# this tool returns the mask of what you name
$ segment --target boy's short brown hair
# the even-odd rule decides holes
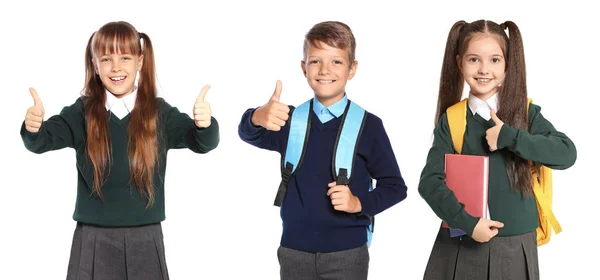
[[[310,46],[320,48],[320,44],[323,43],[335,48],[344,49],[348,51],[350,66],[355,59],[356,40],[349,26],[341,22],[333,21],[325,21],[327,22],[322,22],[315,25],[309,30],[305,37],[303,49],[304,58],[306,59],[308,48]]]

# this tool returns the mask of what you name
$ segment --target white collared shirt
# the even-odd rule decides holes
[[[106,110],[111,112],[120,119],[122,119],[128,115],[133,109],[135,104],[137,93],[137,87],[135,87],[133,92],[129,94],[122,98],[116,98],[112,93],[105,89],[106,95],[106,100],[105,107],[106,105]]]
[[[482,100],[470,93],[468,99],[468,105],[471,111],[474,115],[478,114],[486,120],[490,120],[491,118],[490,110],[493,109],[496,113],[499,108],[498,95],[497,93],[490,97],[486,101]]]
[[[323,124],[334,118],[339,118],[344,112],[348,102],[348,99],[345,93],[342,99],[333,104],[326,108],[315,96],[313,103],[313,112],[317,115],[319,119]]]

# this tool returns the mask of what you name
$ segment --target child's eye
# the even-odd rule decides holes
[[[100,61],[103,62],[107,62],[111,60],[108,58],[101,58]]]
[[[471,58],[470,57],[468,61],[471,62],[478,62],[479,61],[478,58],[472,57]]]
[[[497,63],[501,62],[501,59],[499,58],[493,58],[492,61],[493,63]]]
[[[310,59],[309,64],[316,64],[320,62],[317,60],[311,60]]]
[[[333,63],[334,64],[340,65],[343,64],[343,61],[339,60],[334,60]]]
[[[131,57],[126,57],[128,56],[121,58],[124,60],[131,60]]]

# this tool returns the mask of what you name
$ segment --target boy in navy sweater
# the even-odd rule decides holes
[[[306,35],[304,43],[304,56],[301,65],[305,76],[314,93],[313,106],[310,129],[302,165],[290,180],[281,207],[281,216],[283,223],[283,234],[278,252],[281,279],[367,279],[369,258],[366,229],[373,216],[403,200],[406,196],[407,188],[401,174],[381,119],[368,112],[362,134],[358,141],[352,173],[352,180],[349,185],[337,185],[331,171],[333,152],[343,114],[349,101],[345,93],[345,84],[354,76],[358,62],[354,59],[356,42],[350,28],[342,22],[323,22],[314,26]],[[248,109],[242,117],[238,132],[243,141],[260,148],[285,153],[290,127],[288,120],[295,108],[279,102],[282,89],[281,81],[277,81],[276,89],[268,103],[256,109]],[[377,181],[376,187],[369,191],[372,178]]]

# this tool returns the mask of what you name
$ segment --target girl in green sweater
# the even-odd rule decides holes
[[[538,225],[538,214],[535,199],[532,192],[532,177],[529,161],[544,165],[553,169],[565,169],[573,165],[576,159],[576,150],[572,141],[564,134],[556,130],[551,123],[542,116],[540,107],[534,104],[527,108],[526,78],[523,45],[517,25],[509,20],[501,25],[484,19],[470,23],[463,21],[456,22],[449,33],[442,69],[433,143],[420,179],[419,192],[439,218],[453,228],[462,229],[469,236],[450,238],[449,229],[440,227],[423,279],[515,279],[539,279],[536,233]],[[468,84],[470,90],[466,115],[466,128],[462,150],[463,154],[487,156],[489,160],[488,202],[490,219],[471,216],[445,183],[444,155],[455,153],[445,110],[461,100],[464,82]]]
[[[88,42],[85,59],[86,73],[85,87],[81,96],[71,105],[64,108],[60,113],[44,121],[44,108],[40,97],[34,89],[29,89],[35,103],[28,111],[20,132],[26,148],[33,152],[38,153],[70,147],[75,149],[78,174],[77,197],[73,218],[77,221],[66,279],[168,279],[162,232],[160,223],[165,219],[164,200],[164,184],[167,153],[169,149],[188,148],[197,153],[205,153],[215,148],[219,141],[219,129],[217,121],[212,117],[209,104],[204,101],[209,86],[203,88],[194,105],[193,119],[157,97],[153,48],[149,37],[126,22],[111,22],[103,26],[91,36]]]

